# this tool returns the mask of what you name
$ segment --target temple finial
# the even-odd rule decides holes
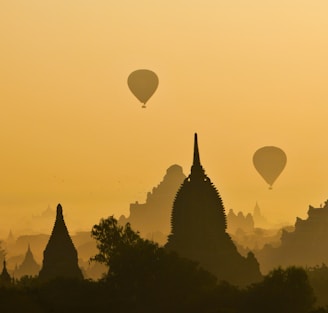
[[[61,204],[58,204],[57,207],[57,217],[60,216],[62,216],[62,208]]]
[[[197,133],[195,133],[194,138],[194,151],[193,166],[200,166],[200,161],[198,145]]]

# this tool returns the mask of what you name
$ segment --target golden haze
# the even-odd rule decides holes
[[[325,136],[328,132],[328,96],[327,92],[328,70],[328,2],[323,0],[315,1],[284,0],[272,1],[168,1],[64,1],[18,0],[0,2],[0,140],[1,144],[0,185],[1,234],[7,234],[10,229],[25,228],[19,223],[29,216],[41,214],[49,205],[53,208],[60,202],[73,221],[70,229],[88,229],[103,216],[127,214],[130,201],[144,201],[147,192],[161,180],[167,167],[175,163],[183,166],[185,174],[189,173],[192,157],[193,133],[198,132],[202,165],[220,191],[226,208],[250,212],[258,200],[264,215],[273,221],[294,221],[296,216],[305,216],[309,204],[317,206],[328,198],[328,151]],[[270,191],[252,165],[252,155],[259,147],[272,145],[282,148],[288,156],[287,166]],[[126,81],[129,74],[139,68],[152,69],[159,77],[159,87],[145,110],[128,89]]]

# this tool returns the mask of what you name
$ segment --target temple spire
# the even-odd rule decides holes
[[[195,133],[194,138],[194,148],[193,163],[191,169],[191,173],[189,177],[199,177],[203,178],[205,174],[205,172],[202,166],[201,166],[199,153],[198,142],[197,133]]]
[[[58,217],[63,218],[62,208],[61,204],[58,204],[57,207],[57,212],[56,217],[58,218],[60,218]]]
[[[197,133],[195,133],[194,138],[194,153],[193,162],[193,166],[199,166],[201,165],[200,162],[199,152],[198,145]]]

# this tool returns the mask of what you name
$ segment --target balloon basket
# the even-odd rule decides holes
[[[143,106],[142,104],[142,108],[146,108],[146,107],[145,103]]]

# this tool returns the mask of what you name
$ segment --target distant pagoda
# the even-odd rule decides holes
[[[258,204],[258,202],[256,202],[253,213],[253,218],[255,226],[256,227],[266,228],[270,228],[270,225],[264,216],[262,215],[261,210]]]
[[[177,193],[174,201],[171,219],[171,224],[172,228],[166,246],[167,249],[175,251],[183,257],[199,262],[202,267],[216,275],[219,280],[225,280],[231,283],[241,285],[245,285],[260,280],[262,276],[259,269],[259,265],[251,251],[246,258],[239,254],[232,240],[226,231],[227,225],[225,212],[221,198],[216,188],[206,174],[200,162],[199,152],[197,138],[195,133],[193,163],[190,174],[184,181]]]
[[[21,277],[26,275],[29,276],[37,276],[40,270],[40,266],[35,260],[32,252],[30,248],[30,245],[28,245],[28,248],[23,261],[21,265],[15,271],[15,278],[21,278]]]
[[[78,265],[78,259],[77,250],[76,250],[66,227],[63,216],[62,208],[59,203],[57,207],[57,212],[56,219],[51,236],[50,237],[47,245],[44,251],[44,256],[42,268],[39,274],[39,279],[43,281],[49,280],[60,277],[66,278],[70,278],[83,279],[82,273]]]

